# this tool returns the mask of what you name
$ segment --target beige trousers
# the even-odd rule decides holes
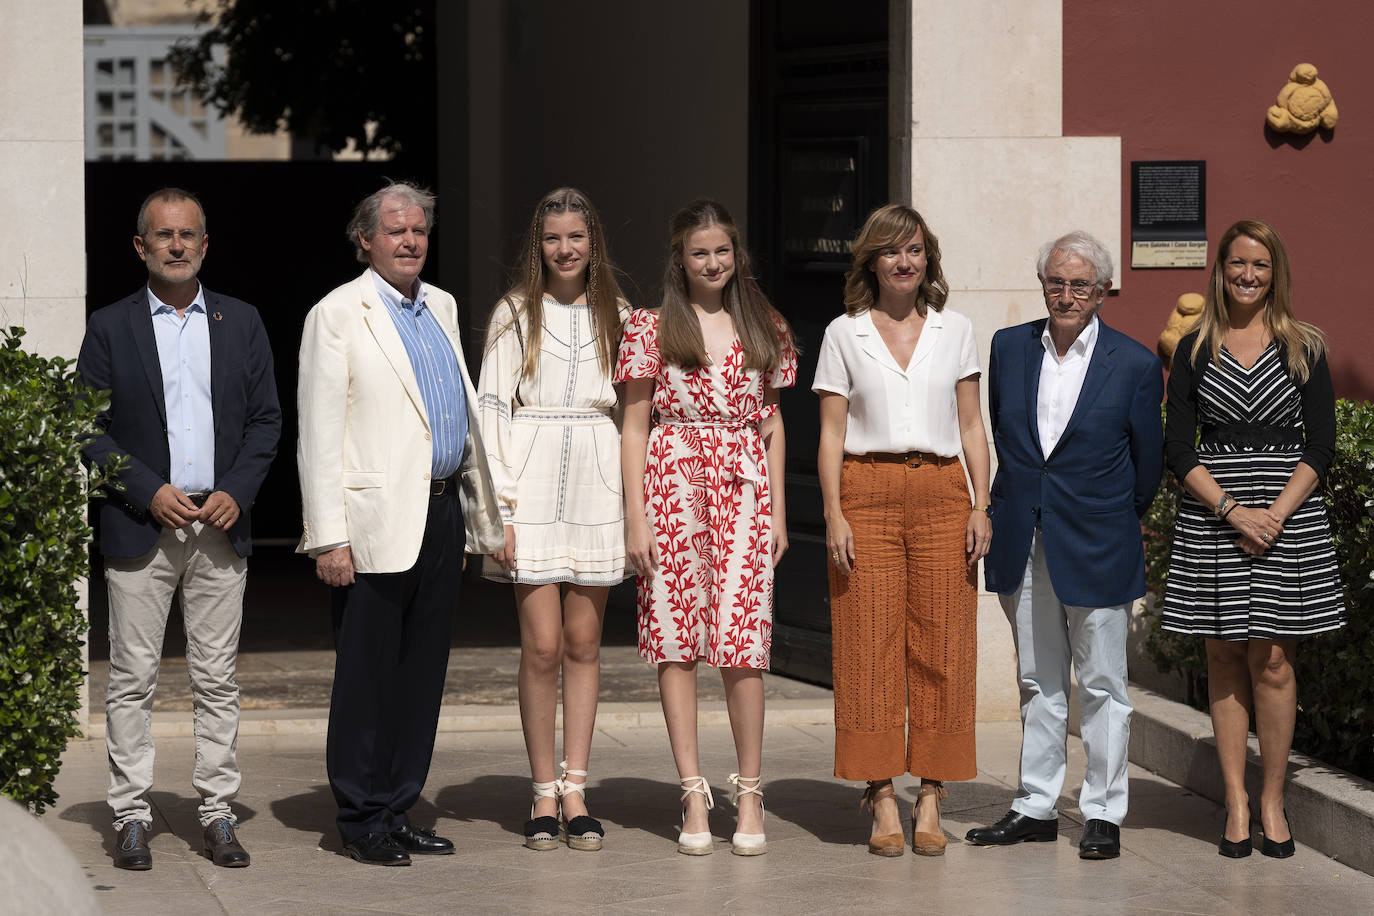
[[[110,671],[106,707],[110,782],[108,796],[116,830],[133,820],[152,821],[147,795],[153,781],[154,745],[151,734],[151,716],[167,619],[174,595],[179,599],[187,635],[186,656],[194,703],[195,765],[192,784],[203,799],[198,811],[203,826],[220,817],[232,817],[229,804],[242,782],[235,755],[240,705],[235,670],[247,567],[246,559],[237,555],[223,532],[196,522],[186,529],[164,529],[153,549],[138,558],[106,558],[105,573],[109,598]]]

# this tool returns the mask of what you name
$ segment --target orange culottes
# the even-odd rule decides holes
[[[841,505],[854,536],[855,562],[849,577],[830,566],[836,744],[835,776],[852,780],[882,780],[905,772],[932,780],[967,780],[975,777],[976,629],[977,600],[976,569],[966,563],[965,540],[971,504],[963,467],[957,458],[924,461],[918,466],[847,455],[842,466]]]

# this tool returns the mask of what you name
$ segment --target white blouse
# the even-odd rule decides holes
[[[618,398],[609,375],[601,368],[589,305],[565,305],[547,296],[543,300],[543,336],[533,379],[519,379],[530,334],[518,300],[514,304],[519,316],[519,330],[509,321],[512,306],[504,298],[496,304],[497,320],[490,325],[478,385],[480,425],[496,496],[503,519],[510,523],[516,506],[517,474],[511,427],[515,412],[521,408],[568,411],[579,415],[599,412],[613,418],[617,415]],[[629,307],[622,305],[623,318]]]
[[[818,357],[812,391],[841,394],[849,400],[844,452],[855,455],[879,452],[925,451],[950,458],[960,453],[961,446],[955,388],[957,382],[980,374],[976,342],[970,319],[947,308],[942,311],[929,310],[909,366],[901,369],[879,334],[867,309],[856,316],[840,315],[827,327]]]

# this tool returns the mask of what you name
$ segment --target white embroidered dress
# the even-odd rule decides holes
[[[487,577],[533,585],[562,582],[593,586],[611,586],[625,579],[624,514],[616,391],[600,363],[588,305],[566,305],[546,296],[543,301],[543,336],[535,375],[520,382],[519,377],[530,335],[522,314],[519,329],[510,324],[512,306],[505,300],[497,303],[492,338],[488,340],[478,385],[480,426],[503,520],[515,529],[515,565],[510,576],[488,558],[483,571]]]

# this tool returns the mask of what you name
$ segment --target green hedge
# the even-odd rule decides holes
[[[40,813],[57,799],[52,786],[68,739],[78,734],[79,691],[84,678],[82,640],[87,624],[78,603],[77,581],[88,575],[88,546],[92,532],[87,523],[88,480],[81,467],[80,449],[106,399],[79,383],[72,361],[38,356],[21,349],[22,328],[0,329],[0,429],[5,430],[0,452],[0,793]],[[104,469],[95,470],[90,485],[103,478]]]
[[[1337,449],[1324,490],[1345,592],[1347,623],[1340,631],[1300,641],[1296,664],[1299,708],[1294,744],[1297,749],[1366,778],[1374,779],[1374,404],[1342,400],[1337,403]],[[1181,489],[1167,470],[1159,495],[1144,520],[1148,583],[1155,598],[1146,613],[1149,618],[1148,651],[1161,672],[1180,672],[1185,678],[1189,703],[1203,710],[1207,705],[1205,649],[1203,639],[1164,632],[1159,627],[1163,596],[1167,587],[1167,571]]]

